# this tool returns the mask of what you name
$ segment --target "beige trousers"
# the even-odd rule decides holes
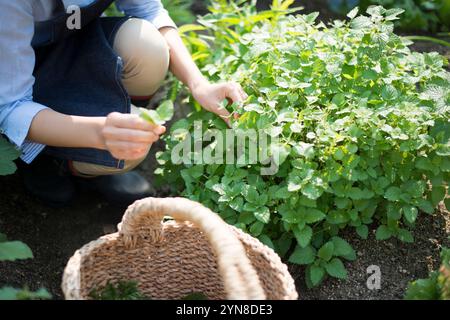
[[[114,49],[124,62],[122,81],[126,90],[131,97],[151,96],[157,91],[165,78],[168,71],[170,58],[169,53],[169,48],[163,36],[150,22],[141,19],[131,18],[123,24],[117,32],[114,42]],[[72,167],[77,174],[91,176],[109,175],[123,173],[131,170],[138,166],[145,158],[137,160],[125,161],[124,169],[113,168],[104,166],[80,162],[73,162]],[[132,106],[131,113],[139,113],[136,107]]]

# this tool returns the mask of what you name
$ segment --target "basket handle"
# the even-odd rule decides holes
[[[125,245],[131,247],[135,247],[138,237],[150,237],[150,241],[157,242],[162,240],[162,219],[166,216],[170,216],[177,220],[184,221],[191,221],[201,229],[211,244],[218,258],[218,268],[224,282],[224,288],[229,300],[264,300],[266,297],[258,276],[249,259],[241,242],[232,232],[228,226],[218,215],[199,203],[183,198],[147,198],[135,202],[127,210],[119,226],[119,233],[124,237]]]

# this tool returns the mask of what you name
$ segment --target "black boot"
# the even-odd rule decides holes
[[[69,169],[67,165],[67,161],[58,159],[42,154],[29,165],[22,162],[18,163],[19,172],[23,179],[26,189],[34,196],[46,204],[53,207],[61,207],[66,205],[74,198],[75,190]]]
[[[154,193],[151,185],[145,178],[135,171],[114,175],[101,176],[92,178],[85,178],[77,177],[77,182],[84,190],[95,191],[99,192],[108,202],[120,205],[129,205],[137,200],[151,196]]]

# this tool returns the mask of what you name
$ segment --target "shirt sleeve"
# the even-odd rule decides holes
[[[159,29],[163,27],[171,27],[176,28],[176,25],[171,18],[168,12],[164,7],[161,2],[161,0],[117,0],[116,3],[119,10],[124,12],[125,14],[150,21],[155,27]]]
[[[26,140],[31,123],[35,115],[46,107],[34,102],[32,96],[32,90],[34,82],[33,72],[35,61],[35,57],[31,42],[34,32],[34,24],[32,0],[3,1],[0,13],[0,132],[5,135],[13,143],[23,151],[22,158],[29,162],[45,147]]]

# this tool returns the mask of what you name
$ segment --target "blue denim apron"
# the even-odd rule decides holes
[[[53,20],[35,23],[35,33],[32,43],[36,56],[36,63],[34,72],[35,84],[33,89],[34,101],[50,107],[54,110],[64,114],[82,116],[105,116],[112,112],[130,113],[130,99],[121,81],[123,64],[121,59],[112,48],[115,34],[117,30],[128,18],[100,18],[101,14],[115,0],[97,0],[88,6],[81,8],[81,30],[71,30],[66,27],[66,22],[70,15],[66,13],[61,1],[62,11]],[[117,168],[123,168],[125,162],[113,158],[109,152],[93,149],[46,147],[45,153],[59,158],[102,165]]]

